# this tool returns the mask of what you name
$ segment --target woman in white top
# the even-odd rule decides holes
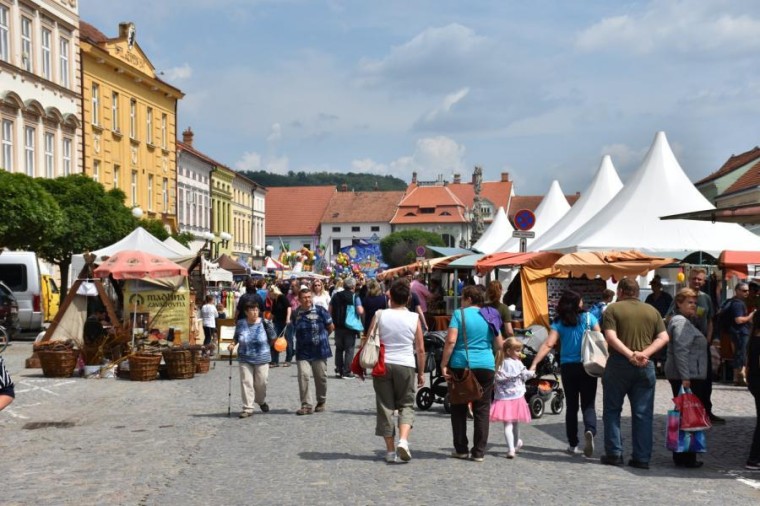
[[[408,439],[414,420],[415,383],[418,388],[424,385],[424,352],[422,327],[418,315],[407,310],[406,304],[410,296],[410,286],[404,278],[394,282],[390,290],[390,309],[377,311],[370,326],[369,335],[373,332],[375,325],[379,327],[380,340],[384,347],[384,357],[386,372],[383,376],[373,376],[373,385],[376,395],[377,416],[376,421],[376,435],[383,437],[386,445],[386,462],[391,463],[396,462],[398,456],[403,463],[411,460]],[[398,410],[399,437],[398,444],[394,446],[394,430],[392,417],[394,410]],[[417,372],[415,382],[415,368]]]
[[[319,279],[315,279],[311,286],[313,306],[320,306],[327,310],[331,299],[330,295],[324,288],[324,282]]]
[[[205,299],[205,304],[202,306],[201,311],[202,324],[204,333],[204,346],[210,345],[216,330],[216,320],[219,316],[216,306],[214,304],[214,297],[211,295],[207,295]]]

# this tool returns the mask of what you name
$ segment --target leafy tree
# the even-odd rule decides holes
[[[64,226],[54,234],[48,236],[37,252],[40,257],[59,266],[61,274],[62,293],[68,293],[68,275],[72,254],[95,250],[109,245],[124,237],[135,228],[136,222],[125,202],[126,197],[123,191],[116,189],[106,191],[101,184],[82,174],[78,174],[52,179],[39,179],[39,183],[55,200],[62,211]]]
[[[418,246],[444,246],[445,244],[442,238],[439,234],[418,229],[409,229],[392,233],[380,240],[380,246],[384,262],[391,267],[406,265],[414,261],[417,256],[415,250]]]
[[[63,225],[63,215],[57,203],[43,187],[39,185],[37,180],[23,174],[13,174],[0,169],[0,247],[7,247],[14,250],[26,250],[37,251],[43,243],[47,242],[49,237],[57,234]]]
[[[305,172],[303,171],[295,172],[291,170],[285,175],[272,173],[265,171],[248,171],[241,174],[266,187],[311,186],[317,186],[332,185],[339,189],[344,183],[350,191],[398,191],[405,190],[407,186],[406,182],[398,178],[389,175],[383,176],[378,176],[370,174],[358,173]]]
[[[193,234],[189,232],[179,232],[181,233],[172,234],[172,237],[184,246],[189,248],[191,242],[196,238]]]
[[[137,225],[143,228],[155,237],[162,241],[166,240],[170,235],[166,229],[164,223],[160,220],[147,218],[139,221]]]

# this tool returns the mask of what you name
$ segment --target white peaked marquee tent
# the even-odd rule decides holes
[[[553,227],[569,210],[570,206],[557,180],[553,180],[549,190],[535,211],[536,220],[533,229],[536,237],[540,237],[547,231]],[[511,237],[496,250],[499,252],[519,252],[520,239]],[[527,250],[532,251],[531,244],[536,239],[527,239]]]
[[[477,242],[473,245],[472,249],[485,254],[490,254],[496,252],[499,246],[504,243],[506,239],[510,237],[511,233],[514,229],[510,223],[504,208],[499,207],[495,216],[491,223]]]
[[[194,253],[190,248],[186,247],[171,236],[163,241],[163,243],[178,254],[185,256],[193,255]]]
[[[600,211],[580,228],[560,242],[554,244],[551,249],[559,252],[598,251],[617,249],[638,249],[650,252],[684,252],[703,251],[715,254],[723,250],[760,250],[760,237],[736,224],[702,222],[687,220],[660,220],[661,216],[682,213],[699,209],[710,209],[715,208],[693,185],[677,161],[668,143],[664,132],[658,132],[651,147],[638,170],[612,200]]]
[[[623,185],[613,165],[609,155],[604,155],[594,178],[590,185],[568,212],[550,229],[534,240],[529,246],[528,251],[550,251],[553,245],[563,240],[581,227],[607,204],[619,192]]]

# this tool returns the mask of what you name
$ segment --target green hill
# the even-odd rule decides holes
[[[339,187],[345,183],[350,191],[370,191],[374,190],[385,191],[402,191],[406,189],[407,183],[401,179],[391,176],[379,176],[368,174],[350,172],[346,173],[317,172],[311,173],[289,171],[287,175],[276,174],[264,171],[245,171],[240,173],[265,187],[312,186],[333,185]]]

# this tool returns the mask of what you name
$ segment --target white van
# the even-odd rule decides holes
[[[17,300],[19,309],[18,314],[18,322],[20,327],[25,330],[38,330],[42,328],[43,320],[42,295],[42,278],[39,263],[35,252],[11,251],[0,251],[0,278],[13,292]]]

